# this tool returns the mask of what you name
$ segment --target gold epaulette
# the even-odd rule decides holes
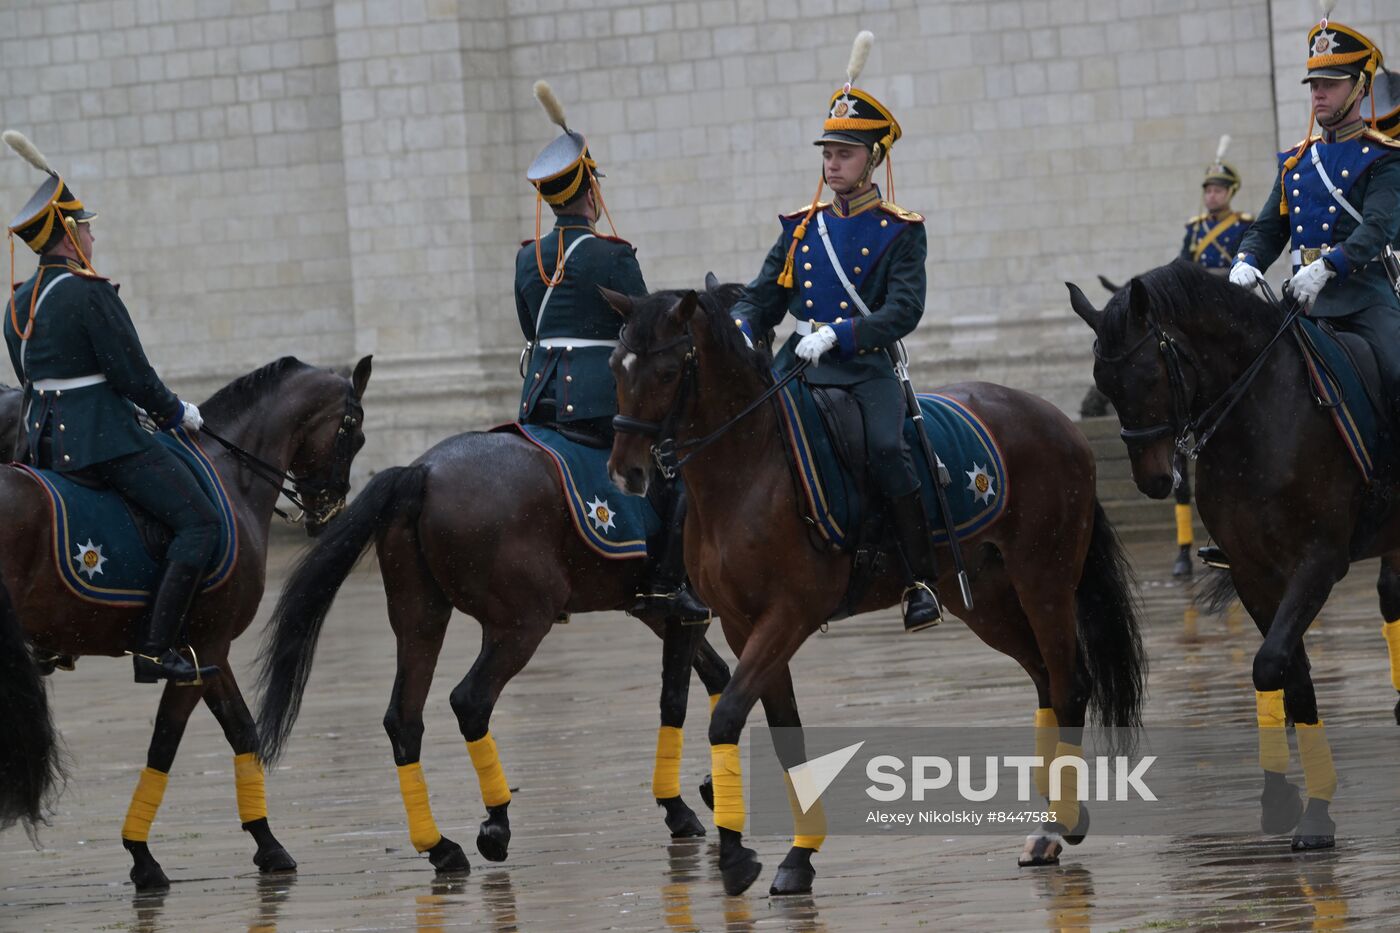
[[[1371,127],[1367,127],[1362,134],[1368,139],[1392,149],[1400,149],[1400,140],[1394,139],[1379,131]]]
[[[1242,211],[1239,216],[1239,221],[1246,223],[1253,223],[1255,219],[1254,215]]]
[[[810,202],[797,210],[789,213],[780,214],[780,219],[792,219],[799,218],[806,215],[811,208]],[[818,210],[822,210],[830,206],[830,202],[818,201],[816,206]]]
[[[1208,217],[1208,214],[1202,214],[1191,217],[1186,223],[1187,226],[1197,224],[1204,220]]]
[[[98,274],[94,271],[89,270],[77,262],[69,260],[65,265],[66,270],[80,277],[98,281],[110,281],[107,277]]]
[[[882,200],[879,205],[882,210],[906,222],[913,223],[924,223],[924,216],[916,212],[906,210],[891,202]]]

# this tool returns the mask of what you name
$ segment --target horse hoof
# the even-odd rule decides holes
[[[1072,831],[1064,833],[1062,838],[1064,843],[1072,846],[1076,846],[1083,842],[1089,829],[1090,819],[1088,808],[1081,803],[1078,822]]]
[[[164,890],[170,888],[170,881],[157,862],[152,859],[150,861],[133,865],[129,874],[130,879],[138,891],[145,892]]]
[[[1063,848],[1059,836],[1053,833],[1039,833],[1027,837],[1023,851],[1018,860],[1018,867],[1033,867],[1055,865],[1059,864],[1059,856]]]
[[[721,873],[725,894],[732,896],[744,893],[760,875],[762,867],[753,849],[740,848],[731,859],[721,861]]]
[[[488,820],[481,824],[476,842],[478,850],[483,857],[489,861],[496,862],[504,861],[507,857],[511,833],[508,827]]]
[[[1261,811],[1260,818],[1261,829],[1265,834],[1276,835],[1291,832],[1298,824],[1304,808],[1303,802],[1296,786],[1284,780],[1273,780],[1267,782],[1260,798]]]
[[[773,896],[811,894],[816,871],[810,867],[796,867],[780,866],[768,893]]]
[[[658,798],[657,803],[666,810],[665,821],[673,839],[701,837],[706,834],[705,828],[692,809],[685,804],[679,796],[663,800]]]
[[[431,848],[427,852],[430,862],[439,874],[457,873],[466,874],[470,872],[470,865],[468,859],[460,845],[444,836]]]
[[[260,850],[253,857],[254,864],[265,874],[287,872],[294,872],[297,868],[297,863],[283,847],[277,846],[264,851]]]
[[[714,810],[714,801],[712,776],[707,774],[706,778],[698,787],[698,792],[705,805],[712,811]],[[1397,702],[1397,721],[1400,721],[1400,702]]]
[[[1335,847],[1335,836],[1331,834],[1306,834],[1300,833],[1293,836],[1291,843],[1291,851],[1298,852],[1331,849]]]

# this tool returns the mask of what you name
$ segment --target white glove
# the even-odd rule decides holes
[[[1247,262],[1240,261],[1234,264],[1229,273],[1229,281],[1233,284],[1248,289],[1254,289],[1262,279],[1262,274],[1257,268]]]
[[[820,327],[819,329],[803,337],[796,346],[795,352],[798,357],[814,364],[818,362],[819,358],[837,345],[837,337],[834,331],[828,327]]]
[[[1290,281],[1290,289],[1297,300],[1306,308],[1312,306],[1326,282],[1337,275],[1335,271],[1328,267],[1325,261],[1320,258],[1298,270]]]
[[[182,401],[183,411],[181,422],[181,426],[187,430],[193,432],[198,432],[201,428],[203,424],[203,420],[198,408],[194,404]]]

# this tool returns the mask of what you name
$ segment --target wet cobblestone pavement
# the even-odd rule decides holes
[[[1017,869],[1021,835],[926,837],[889,835],[830,838],[816,861],[815,895],[772,899],[763,893],[789,842],[787,837],[750,837],[765,863],[764,875],[745,897],[724,897],[718,876],[715,839],[671,841],[649,794],[659,686],[660,641],[622,615],[582,616],[555,631],[504,694],[491,724],[514,795],[511,857],[500,865],[482,861],[471,844],[484,809],[447,697],[476,654],[476,623],[456,616],[430,697],[423,760],[438,823],[473,859],[470,877],[441,880],[409,844],[391,754],[380,723],[393,679],[393,648],[377,573],[354,575],[326,626],[303,712],[283,766],[268,778],[270,825],[301,865],[296,877],[260,877],[236,815],[231,753],[207,710],[193,716],[150,841],[174,886],[163,896],[136,896],[119,839],[121,821],[143,760],[159,692],[132,684],[125,660],[83,659],[75,672],[55,675],[53,697],[71,761],[71,780],[37,852],[17,829],[0,836],[0,930],[495,930],[1283,930],[1394,929],[1400,912],[1400,839],[1340,839],[1334,851],[1294,857],[1284,838],[1217,841],[1172,837],[1094,837],[1066,853],[1058,868]],[[1012,661],[989,650],[957,622],[907,637],[893,613],[838,624],[803,647],[793,669],[807,725],[1029,724],[1035,701],[1029,681]],[[1253,723],[1250,664],[1259,636],[1238,607],[1219,618],[1196,614],[1169,575],[1169,547],[1133,548],[1148,611],[1144,633],[1152,666],[1147,716],[1151,724]],[[1375,562],[1357,565],[1329,602],[1308,640],[1323,719],[1329,723],[1390,724],[1393,699],[1374,589]],[[692,687],[683,778],[687,801],[709,820],[693,788],[708,769],[704,690]],[[234,650],[235,669],[246,686],[262,625],[258,623]],[[729,658],[718,630],[710,639]]]

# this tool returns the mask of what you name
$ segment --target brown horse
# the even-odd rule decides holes
[[[1331,414],[1316,400],[1302,354],[1284,330],[1284,311],[1190,263],[1178,261],[1136,277],[1099,312],[1076,286],[1069,285],[1072,308],[1096,332],[1094,380],[1118,410],[1137,488],[1152,498],[1164,498],[1171,491],[1173,451],[1190,449],[1197,458],[1197,503],[1203,523],[1230,556],[1229,580],[1264,638],[1253,663],[1264,787],[1261,797],[1264,830],[1293,833],[1294,850],[1332,847],[1336,828],[1327,810],[1337,779],[1320,718],[1302,637],[1353,560],[1383,556],[1379,589],[1386,620],[1400,620],[1400,583],[1396,571],[1400,524],[1385,497],[1366,485],[1334,426]],[[1294,723],[1308,794],[1306,810],[1285,777],[1289,754],[1284,719]]]
[[[748,349],[726,312],[736,292],[709,279],[707,292],[660,292],[641,299],[610,298],[626,319],[621,345],[612,358],[622,415],[609,466],[617,483],[633,495],[646,490],[654,448],[644,431],[683,450],[688,441],[731,427],[681,469],[692,499],[685,530],[686,565],[701,594],[722,619],[725,635],[740,660],[712,715],[710,730],[716,823],[721,829],[720,867],[727,894],[744,892],[762,870],[755,853],[743,846],[744,804],[737,743],[752,706],[761,699],[771,727],[801,726],[788,664],[799,646],[840,607],[852,572],[851,556],[821,551],[811,543],[787,461],[775,404],[760,405],[741,421],[734,418],[773,384],[768,355]],[[1049,734],[1045,753],[1076,754],[1089,706],[1110,726],[1138,726],[1145,667],[1123,553],[1095,495],[1095,464],[1083,435],[1053,406],[1024,392],[973,382],[938,390],[971,408],[996,437],[1017,488],[998,521],[962,541],[973,582],[974,612],[955,599],[948,606],[987,644],[1020,662],[1035,684],[1039,708],[1037,730],[1037,746]],[[1046,825],[1028,840],[1022,864],[1043,864],[1057,860],[1061,841],[1078,842],[1087,828],[1087,813],[1069,791],[1052,804],[1068,823]],[[815,874],[810,859],[821,839],[801,830],[777,874],[771,893],[808,892]],[[865,612],[897,603],[902,587],[889,574],[876,581],[858,607]],[[778,750],[785,768],[803,760],[801,747]],[[942,593],[956,592],[945,575]]]
[[[420,762],[424,705],[454,607],[481,623],[482,647],[471,668],[449,697],[477,775],[488,814],[477,836],[477,848],[488,861],[504,860],[510,839],[509,792],[489,724],[492,711],[504,687],[529,661],[543,638],[569,614],[623,609],[632,604],[642,582],[643,560],[607,560],[586,546],[575,531],[551,459],[514,432],[462,433],[439,443],[410,465],[380,472],[293,571],[273,615],[260,658],[258,719],[263,761],[274,763],[284,749],[300,707],[321,627],[340,587],[371,541],[375,541],[391,626],[397,638],[397,674],[383,725],[390,739],[413,844],[439,872],[468,871],[470,865],[460,845],[441,834],[432,816]],[[703,637],[707,626],[654,621],[645,623],[664,638],[661,718],[652,793],[673,836],[704,835],[704,827],[680,796],[681,737],[692,665],[713,697],[728,683],[728,667]]]
[[[224,480],[235,518],[238,546],[236,564],[226,582],[196,599],[188,621],[189,644],[203,663],[217,664],[222,673],[198,686],[167,684],[160,701],[146,763],[123,829],[123,844],[134,860],[130,878],[140,890],[168,886],[168,879],[149,851],[147,837],[189,715],[202,699],[217,719],[233,749],[241,822],[258,845],[254,861],[262,871],[288,871],[297,864],[272,834],[267,822],[262,773],[256,760],[257,732],[228,662],[228,645],[251,623],[263,593],[270,523],[282,485],[267,481],[269,468],[289,475],[305,510],[306,530],[315,536],[344,504],[352,459],[363,443],[361,398],[370,375],[370,357],[360,360],[351,379],[285,357],[234,381],[200,406],[207,427],[240,448],[241,457],[205,441],[208,454]],[[14,610],[34,648],[57,655],[123,655],[135,642],[142,609],[93,604],[71,593],[55,571],[49,504],[37,484],[18,468],[0,466],[0,513],[7,517],[7,533],[0,542],[0,583],[13,598]]]

